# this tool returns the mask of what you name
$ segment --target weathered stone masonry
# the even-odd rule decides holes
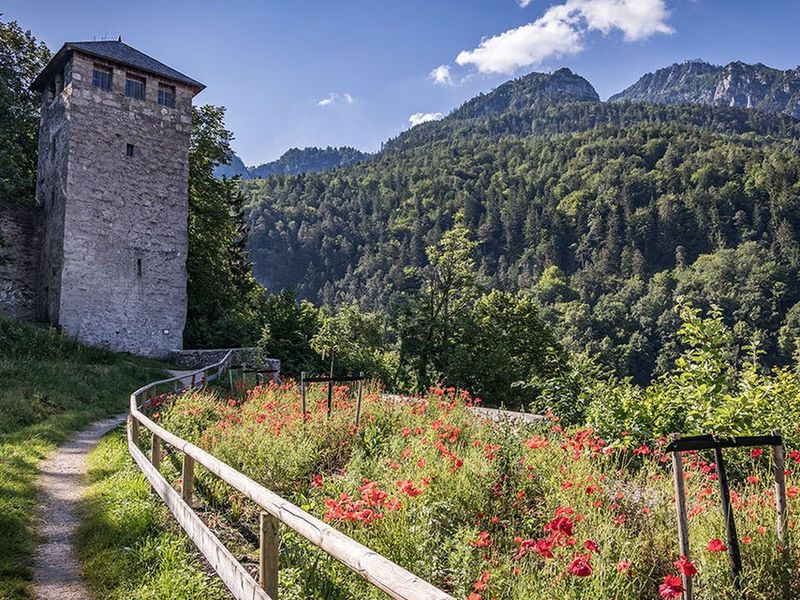
[[[37,314],[37,290],[39,267],[41,232],[40,227],[40,212],[31,207],[0,200],[0,313],[15,318],[29,320],[35,319]]]
[[[38,317],[55,323],[82,342],[143,355],[164,356],[181,348],[186,314],[186,258],[188,242],[188,154],[193,96],[204,86],[119,41],[66,43],[31,87],[42,92],[39,160],[36,201],[42,215],[41,239],[27,239],[27,247],[40,249],[17,263],[15,281],[6,286],[6,273],[2,271],[4,287],[0,289],[0,310],[27,318],[35,311]],[[127,80],[144,81],[144,99],[125,92]],[[97,83],[95,70],[111,74],[110,90]],[[172,91],[175,102],[159,101],[159,89]],[[15,231],[7,222],[4,209],[3,228]],[[24,309],[13,309],[9,298],[17,298],[16,305]]]

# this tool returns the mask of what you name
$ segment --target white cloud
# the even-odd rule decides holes
[[[518,3],[521,8],[525,8],[532,3],[533,0],[517,0]]]
[[[454,86],[454,81],[451,74],[451,68],[447,65],[441,65],[430,71],[429,78],[433,80],[436,84],[444,86]]]
[[[347,93],[338,93],[330,92],[326,97],[322,99],[317,102],[317,106],[322,107],[333,105],[334,103],[338,103],[343,102],[350,105],[355,102],[355,98],[351,94]]]
[[[440,112],[436,112],[432,113],[415,113],[410,116],[408,120],[412,127],[424,123],[439,120],[443,118],[443,114]]]
[[[666,23],[669,14],[663,0],[584,0],[580,1],[572,0],[573,4],[580,5],[577,9],[586,20],[589,28],[602,31],[605,35],[615,28],[622,31],[626,41],[633,41],[645,38],[657,33],[666,34],[672,33],[673,29]]]
[[[549,58],[575,54],[583,49],[583,39],[588,31],[595,30],[608,34],[614,30],[621,30],[626,41],[635,41],[658,33],[667,34],[673,31],[666,21],[669,15],[663,0],[568,0],[562,4],[553,6],[534,22],[482,40],[477,48],[459,53],[455,61],[461,66],[472,65],[483,73],[511,73],[520,68],[538,64]],[[518,0],[521,6],[526,6],[533,0]]]

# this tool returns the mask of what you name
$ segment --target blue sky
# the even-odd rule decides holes
[[[17,20],[55,51],[64,41],[116,38],[119,34],[128,43],[208,85],[195,102],[226,105],[228,126],[235,134],[234,148],[247,164],[258,164],[275,158],[291,146],[349,145],[371,151],[379,149],[381,142],[409,127],[409,117],[428,118],[451,111],[465,100],[517,75],[567,66],[588,79],[603,99],[634,82],[641,74],[675,62],[697,58],[721,65],[736,59],[790,69],[800,64],[799,0],[431,0],[310,0],[201,2],[190,0],[115,2],[97,0],[3,0],[3,19]]]

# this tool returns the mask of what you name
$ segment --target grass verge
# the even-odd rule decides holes
[[[148,483],[129,457],[123,431],[117,430],[103,438],[89,458],[89,491],[81,511],[81,525],[78,532],[78,548],[87,584],[95,597],[107,599],[214,600],[229,597],[219,581],[204,571],[199,555],[185,535],[170,516],[165,506],[151,493]]]
[[[147,382],[162,377],[166,366],[159,362],[85,347],[61,335],[52,329],[8,319],[0,319],[0,449],[0,583],[0,599],[11,600],[30,598],[32,587],[30,561],[37,542],[34,530],[36,499],[35,481],[40,460],[72,434],[96,420],[125,411],[130,392]]]

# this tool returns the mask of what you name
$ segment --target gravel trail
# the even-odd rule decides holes
[[[34,586],[34,597],[38,600],[88,600],[90,597],[82,578],[76,552],[72,542],[78,525],[76,509],[86,490],[87,456],[103,435],[125,422],[126,414],[94,423],[85,430],[76,434],[56,450],[42,462],[37,482],[39,490],[39,516],[38,532],[41,542],[35,554],[33,564]]]

